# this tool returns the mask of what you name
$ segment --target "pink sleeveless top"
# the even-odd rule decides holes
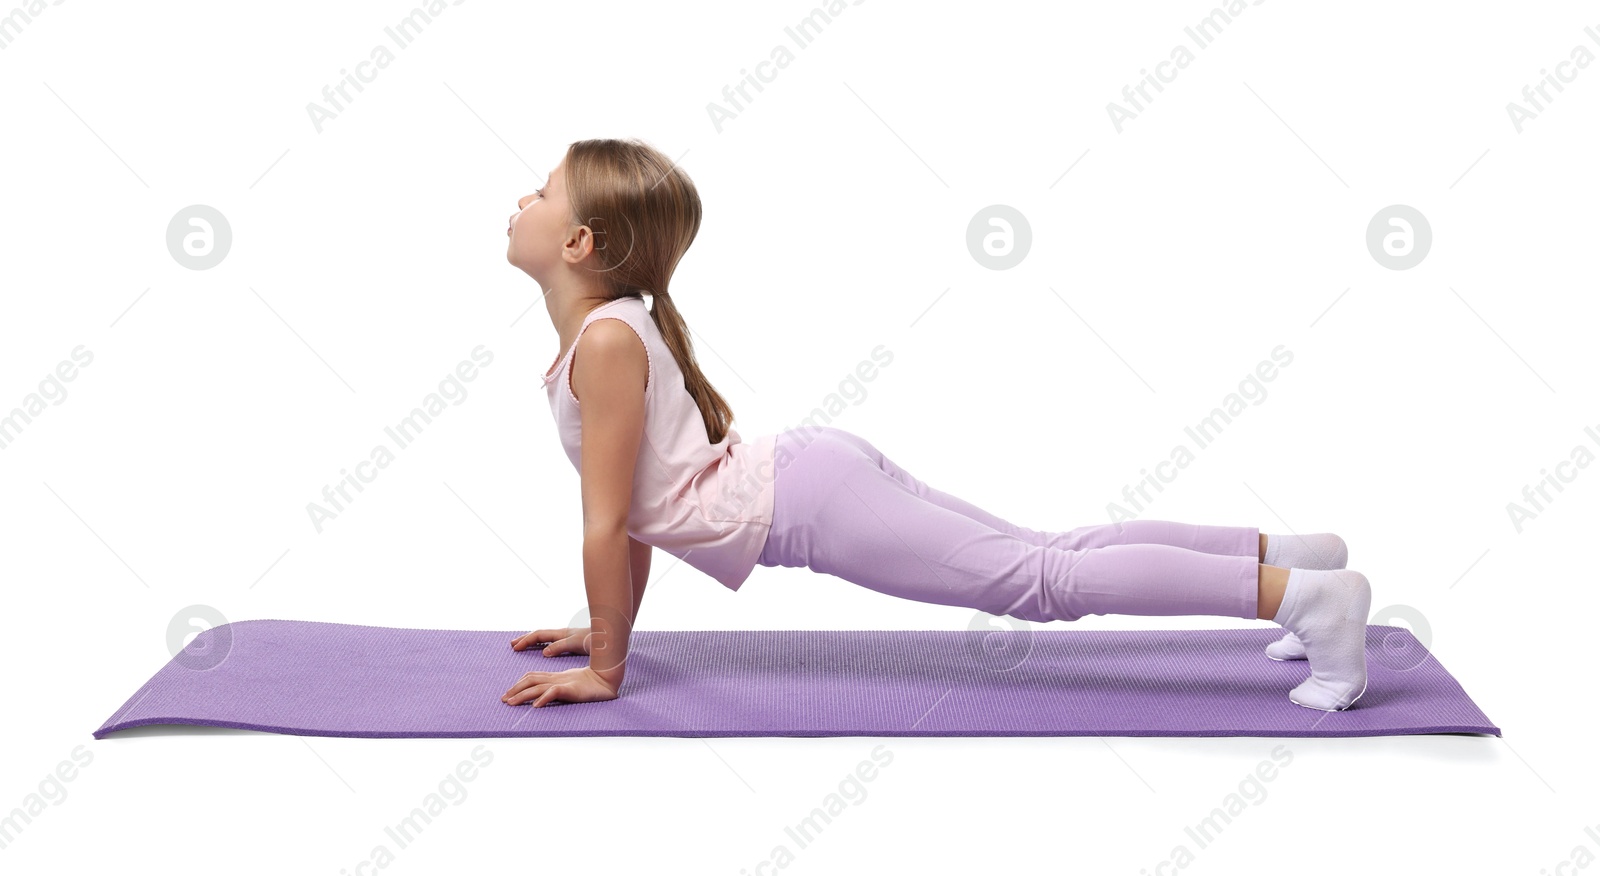
[[[644,343],[648,360],[644,429],[635,466],[632,499],[626,526],[630,536],[672,554],[731,589],[737,591],[757,563],[771,526],[774,498],[776,434],[763,435],[746,444],[731,427],[721,442],[710,444],[700,411],[684,383],[684,377],[641,297],[626,296],[598,306],[586,316],[571,346],[543,377],[559,437],[572,464],[580,471],[581,419],[569,379],[578,339],[596,319],[613,318],[628,324]]]

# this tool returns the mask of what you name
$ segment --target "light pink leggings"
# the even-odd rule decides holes
[[[891,595],[923,602],[966,607],[1032,621],[1076,620],[1088,614],[1257,616],[1259,530],[1253,527],[1210,526],[1151,520],[1085,526],[1062,532],[1037,531],[1012,524],[958,498],[928,486],[894,464],[865,439],[835,427],[790,429],[777,437],[773,524],[758,563],[763,566],[806,567]]]

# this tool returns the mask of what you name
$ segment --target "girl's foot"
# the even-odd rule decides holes
[[[1331,533],[1315,533],[1304,535],[1289,534],[1285,535],[1266,534],[1267,544],[1262,563],[1283,568],[1298,568],[1316,570],[1342,569],[1346,566],[1348,554],[1346,543],[1338,535]],[[1270,659],[1285,661],[1306,659],[1306,652],[1303,644],[1292,631],[1266,647],[1265,652]]]
[[[1288,632],[1280,639],[1269,644],[1265,649],[1265,653],[1269,658],[1280,661],[1306,660],[1306,652],[1303,644],[1293,632]]]
[[[1291,568],[1283,602],[1273,620],[1289,629],[1303,645],[1312,670],[1311,677],[1290,691],[1290,700],[1298,705],[1326,711],[1347,709],[1366,690],[1367,674],[1365,651],[1366,623],[1370,610],[1371,588],[1365,576],[1353,570],[1311,570]]]

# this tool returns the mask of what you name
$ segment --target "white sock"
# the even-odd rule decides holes
[[[1306,652],[1303,644],[1293,632],[1287,632],[1279,639],[1267,645],[1264,651],[1269,658],[1279,661],[1289,661],[1306,659]]]
[[[1370,609],[1371,589],[1365,576],[1353,570],[1312,570],[1291,568],[1284,597],[1273,621],[1287,628],[1303,643],[1312,671],[1311,677],[1290,691],[1290,700],[1299,705],[1326,711],[1342,710],[1349,707],[1365,690],[1367,682],[1365,646],[1366,624]]]
[[[1315,533],[1305,535],[1289,534],[1283,535],[1269,534],[1262,564],[1285,568],[1297,568],[1319,570],[1344,568],[1348,558],[1347,545],[1338,535],[1330,533]],[[1306,659],[1305,647],[1292,631],[1265,647],[1265,653],[1269,658],[1281,661]]]
[[[1348,555],[1346,543],[1337,535],[1332,533],[1314,533],[1310,534],[1267,534],[1267,543],[1262,564],[1284,568],[1298,568],[1312,570],[1340,569],[1346,566]]]

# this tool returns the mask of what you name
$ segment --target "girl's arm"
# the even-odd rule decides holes
[[[652,546],[630,538],[630,566],[633,591],[633,619],[637,620],[649,575],[650,564],[652,555]]]
[[[644,395],[649,374],[646,350],[632,328],[619,320],[602,318],[593,322],[581,336],[571,369],[572,390],[579,400],[581,435],[580,472],[583,520],[583,565],[586,591],[591,615],[590,668],[615,690],[620,689],[632,626],[644,582],[632,579],[634,551],[626,527],[632,496],[632,487],[645,418]]]

